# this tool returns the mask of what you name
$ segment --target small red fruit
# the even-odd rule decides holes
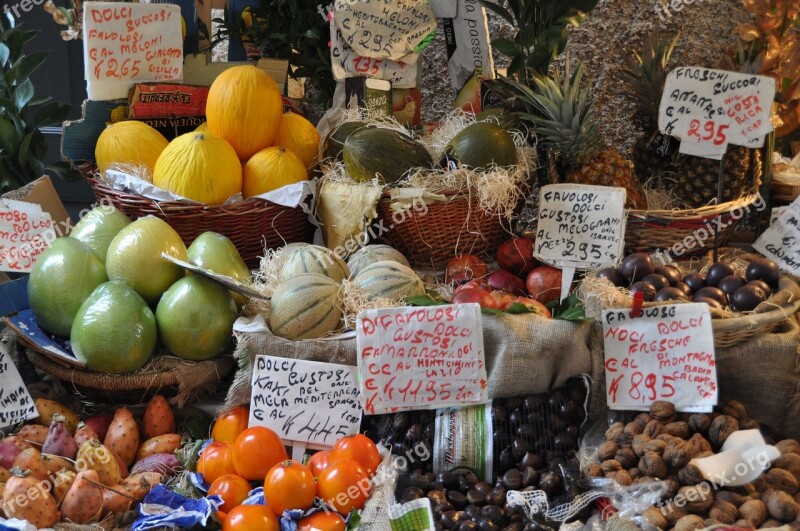
[[[496,290],[502,290],[516,295],[523,296],[527,294],[525,282],[521,279],[508,271],[502,270],[498,270],[491,273],[488,277],[489,285]]]
[[[494,309],[498,309],[496,301],[489,292],[481,289],[467,288],[460,291],[453,296],[452,303],[455,304],[478,303],[483,308]]]
[[[550,318],[552,317],[552,315],[545,305],[539,302],[532,298],[526,297],[515,297],[512,303],[518,303],[524,305],[530,312],[535,314],[541,317]]]
[[[511,293],[505,291],[499,290],[495,290],[491,292],[490,291],[490,295],[495,302],[496,308],[504,311],[515,301],[517,297]]]
[[[499,266],[503,269],[519,276],[524,276],[540,264],[533,256],[534,248],[533,243],[529,238],[515,237],[501,244],[498,249],[496,255]]]
[[[479,279],[475,279],[459,285],[454,289],[454,295],[463,289],[477,289],[486,291],[490,291],[491,289],[486,278]]]
[[[460,284],[475,279],[484,277],[488,275],[488,267],[485,262],[475,255],[465,254],[454,257],[447,262],[445,281],[447,282]]]
[[[537,301],[543,304],[560,299],[562,274],[561,270],[546,265],[542,265],[532,270],[528,275],[526,284],[529,295]]]

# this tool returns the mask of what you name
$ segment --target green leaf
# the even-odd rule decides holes
[[[361,518],[359,510],[353,510],[349,515],[347,527],[347,530],[353,530],[358,528],[361,522]]]
[[[49,51],[38,51],[29,55],[23,56],[17,61],[9,72],[12,78],[12,81],[18,83],[30,77],[31,73],[44,63],[49,54]]]
[[[20,136],[17,130],[9,120],[3,117],[0,117],[0,146],[7,152],[14,153],[21,140]]]
[[[503,311],[491,308],[481,307],[481,311],[483,314],[494,315],[503,315],[504,313]]]
[[[45,170],[46,168],[44,162],[41,160],[36,158],[30,157],[28,160],[28,172],[26,176],[28,182],[36,179],[40,177],[45,174]]]
[[[39,95],[35,97],[29,102],[29,106],[37,106],[42,105],[51,101],[52,97],[51,96],[43,95]]]
[[[52,173],[65,181],[70,182],[79,181],[83,179],[82,174],[73,168],[69,162],[57,162],[49,165],[44,168],[48,173]]]
[[[491,43],[495,50],[502,54],[512,58],[520,55],[522,53],[518,45],[508,39],[502,38],[494,39]]]
[[[421,296],[413,296],[406,299],[406,301],[409,305],[414,306],[426,307],[427,306],[437,306],[447,304],[444,300],[437,300],[432,297],[428,295],[423,295]]]
[[[24,167],[28,165],[28,159],[30,152],[30,145],[33,139],[33,133],[31,132],[25,136],[20,144],[17,149],[17,156],[20,166]]]
[[[14,92],[14,102],[19,112],[21,112],[32,99],[34,95],[34,87],[30,79],[27,79],[17,86]]]
[[[0,67],[5,67],[8,62],[10,55],[10,50],[8,46],[0,41]]]
[[[518,302],[514,302],[505,309],[505,313],[513,314],[534,313],[527,306],[523,304]]]
[[[479,0],[481,5],[500,16],[513,26],[517,26],[516,22],[510,12],[498,3],[485,0]]]
[[[70,105],[63,102],[53,101],[41,106],[35,113],[32,124],[35,127],[60,126],[68,116],[70,109]]]

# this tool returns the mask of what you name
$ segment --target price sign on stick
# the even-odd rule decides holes
[[[23,382],[15,365],[6,352],[4,348],[0,348],[0,427],[6,427],[39,416],[36,407]]]
[[[800,197],[792,202],[784,211],[774,218],[771,224],[753,244],[753,248],[766,257],[776,262],[780,269],[787,273],[796,276],[800,275]]]
[[[725,152],[728,144],[744,146],[752,148],[761,147],[765,136],[773,130],[770,120],[771,107],[775,94],[775,80],[770,77],[696,67],[680,67],[671,71],[667,78],[659,113],[659,128],[662,133],[681,139],[680,152],[719,160]]]
[[[412,307],[366,310],[359,313],[357,320],[358,369],[362,401],[366,415],[380,414],[412,409],[435,409],[443,407],[471,405],[488,402],[487,381],[480,308],[477,304],[464,304],[428,307]]]
[[[620,410],[646,410],[654,400],[667,400],[673,402],[679,411],[708,412],[717,403],[718,389],[711,318],[706,303],[685,303],[644,308],[640,317],[632,317],[630,309],[606,310],[602,312],[605,353],[605,369],[608,408]]]
[[[576,269],[595,269],[607,265],[615,265],[619,263],[623,255],[625,222],[624,206],[626,195],[626,189],[600,186],[565,184],[543,186],[540,191],[539,210],[534,256],[541,261],[562,269],[562,299],[566,294]]]
[[[330,447],[341,437],[358,433],[362,412],[355,367],[342,365],[258,355],[253,370],[249,426],[264,426],[273,430],[285,440]]]
[[[87,81],[89,98],[93,100],[126,98],[135,81],[166,81],[183,79],[183,45],[180,7],[173,4],[151,3],[87,2],[84,5],[83,30],[85,77]]]

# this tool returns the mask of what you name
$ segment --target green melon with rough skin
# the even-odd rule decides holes
[[[418,275],[408,266],[392,261],[380,261],[365,267],[351,282],[370,299],[390,299],[395,301],[415,296],[425,295],[424,284]]]
[[[342,123],[336,127],[327,135],[323,141],[323,159],[332,159],[342,161],[342,152],[346,141],[349,136],[360,129],[367,127],[376,127],[363,121],[351,121]]]
[[[363,128],[350,135],[345,142],[343,149],[343,158],[346,171],[355,181],[368,182],[376,178],[383,184],[395,183],[405,176],[421,168],[433,168],[433,158],[425,146],[407,135],[394,130],[376,127],[374,128]]]
[[[279,274],[280,281],[286,281],[296,276],[306,274],[319,274],[330,278],[338,283],[350,275],[347,264],[333,251],[325,247],[309,244],[302,244],[290,247],[287,246],[285,259]]]
[[[494,123],[484,121],[480,121],[467,126],[453,137],[446,148],[446,153],[463,167],[478,171],[485,171],[494,167],[510,167],[516,165],[518,161],[516,147],[512,135],[502,127]]]
[[[347,262],[351,277],[355,277],[365,268],[377,262],[384,261],[393,261],[409,267],[411,266],[403,254],[389,245],[375,244],[365,246],[360,249],[351,255]]]
[[[277,336],[292,340],[313,339],[319,338],[336,330],[340,325],[342,317],[340,306],[340,284],[325,276],[316,274],[301,274],[281,283],[274,291],[271,299],[269,319],[270,330]]]

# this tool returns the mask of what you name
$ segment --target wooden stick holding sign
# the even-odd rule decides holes
[[[539,260],[552,266],[562,269],[562,300],[567,296],[576,270],[595,269],[606,266],[617,266],[622,259],[624,243],[625,217],[624,209],[626,190],[622,188],[586,185],[558,184],[541,187],[540,191],[539,210],[534,256]]]

